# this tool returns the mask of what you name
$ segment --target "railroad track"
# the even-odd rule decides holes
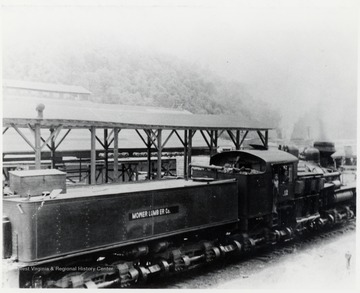
[[[223,277],[226,271],[225,280],[231,281],[235,275],[238,278],[249,278],[248,269],[250,267],[263,266],[275,261],[279,258],[293,253],[297,251],[305,249],[311,245],[323,243],[324,240],[332,240],[356,229],[356,218],[345,223],[339,224],[331,228],[314,233],[309,234],[301,238],[296,238],[287,242],[279,243],[273,246],[261,248],[250,253],[221,259],[208,265],[203,265],[193,269],[169,276],[168,278],[154,278],[147,283],[142,285],[138,283],[137,288],[171,288],[208,288],[216,284],[219,273]],[[224,277],[220,279],[224,282]]]

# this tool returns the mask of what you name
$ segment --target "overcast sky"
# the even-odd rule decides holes
[[[59,2],[63,5],[37,5],[33,1],[31,6],[11,5],[3,7],[3,42],[19,46],[39,40],[48,40],[59,44],[76,45],[95,43],[110,46],[122,44],[143,50],[165,53],[209,69],[224,78],[241,82],[255,98],[267,100],[282,111],[284,125],[291,123],[311,108],[318,107],[328,125],[344,123],[350,126],[356,124],[357,54],[357,21],[358,11],[355,7],[355,1],[252,1],[176,1],[169,5],[169,1],[137,1],[97,2],[108,4],[97,5],[93,1],[79,2]],[[67,6],[63,3],[77,3],[82,5],[76,6]]]

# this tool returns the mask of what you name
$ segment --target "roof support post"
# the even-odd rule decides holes
[[[148,180],[151,180],[152,167],[151,164],[151,138],[149,134],[147,132],[147,155],[148,171]]]
[[[118,140],[119,128],[114,128],[114,140],[113,157],[114,158],[113,165],[113,181],[116,182],[118,181],[119,172],[118,171]]]
[[[209,148],[210,154],[211,157],[213,153],[213,130],[211,130],[209,134],[210,138],[210,146]]]
[[[41,137],[40,124],[36,123],[35,126],[35,169],[41,169]]]
[[[54,169],[56,164],[55,153],[56,148],[55,146],[55,142],[54,131],[56,131],[52,128],[50,129],[51,135],[50,149],[51,155],[51,168]]]
[[[184,130],[184,168],[183,172],[184,174],[184,178],[187,179],[187,161],[188,145],[188,131],[186,130]]]
[[[213,151],[216,155],[217,152],[218,144],[218,135],[219,137],[218,133],[218,130],[215,130],[214,133],[214,141],[213,139],[214,147]]]
[[[109,164],[108,163],[108,151],[109,147],[108,142],[108,130],[106,127],[104,130],[104,148],[105,152],[104,156],[105,168],[105,183],[108,183]]]
[[[236,150],[240,150],[240,130],[237,130],[236,133],[236,146],[235,144]]]
[[[95,126],[91,126],[90,130],[91,132],[91,153],[90,178],[90,184],[96,185],[96,130]]]
[[[162,129],[158,129],[157,134],[157,140],[158,152],[157,157],[158,155],[157,162],[157,179],[161,179],[161,175],[162,159],[161,160],[162,154]]]
[[[265,130],[265,148],[268,149],[268,130]]]
[[[188,133],[189,138],[188,141],[188,150],[187,167],[187,181],[190,177],[191,179],[191,164],[192,148],[192,144],[193,130],[189,130]]]

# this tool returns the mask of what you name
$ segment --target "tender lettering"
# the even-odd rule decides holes
[[[152,217],[163,216],[178,213],[179,209],[179,207],[177,206],[171,206],[173,207],[158,208],[149,210],[132,212],[129,215],[129,220],[134,220],[148,218]]]

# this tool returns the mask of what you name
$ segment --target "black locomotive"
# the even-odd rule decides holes
[[[209,166],[192,165],[192,180],[176,179],[68,188],[66,192],[51,175],[66,178],[61,173],[49,170],[13,172],[10,187],[19,194],[3,197],[3,220],[4,242],[3,257],[7,272],[6,276],[9,286],[26,287],[89,288],[126,287],[156,275],[164,275],[193,268],[213,261],[227,255],[244,253],[265,246],[292,239],[300,235],[351,219],[355,217],[356,186],[342,186],[339,172],[330,172],[311,162],[299,164],[298,158],[287,152],[279,150],[254,150],[221,152],[212,157]]]

